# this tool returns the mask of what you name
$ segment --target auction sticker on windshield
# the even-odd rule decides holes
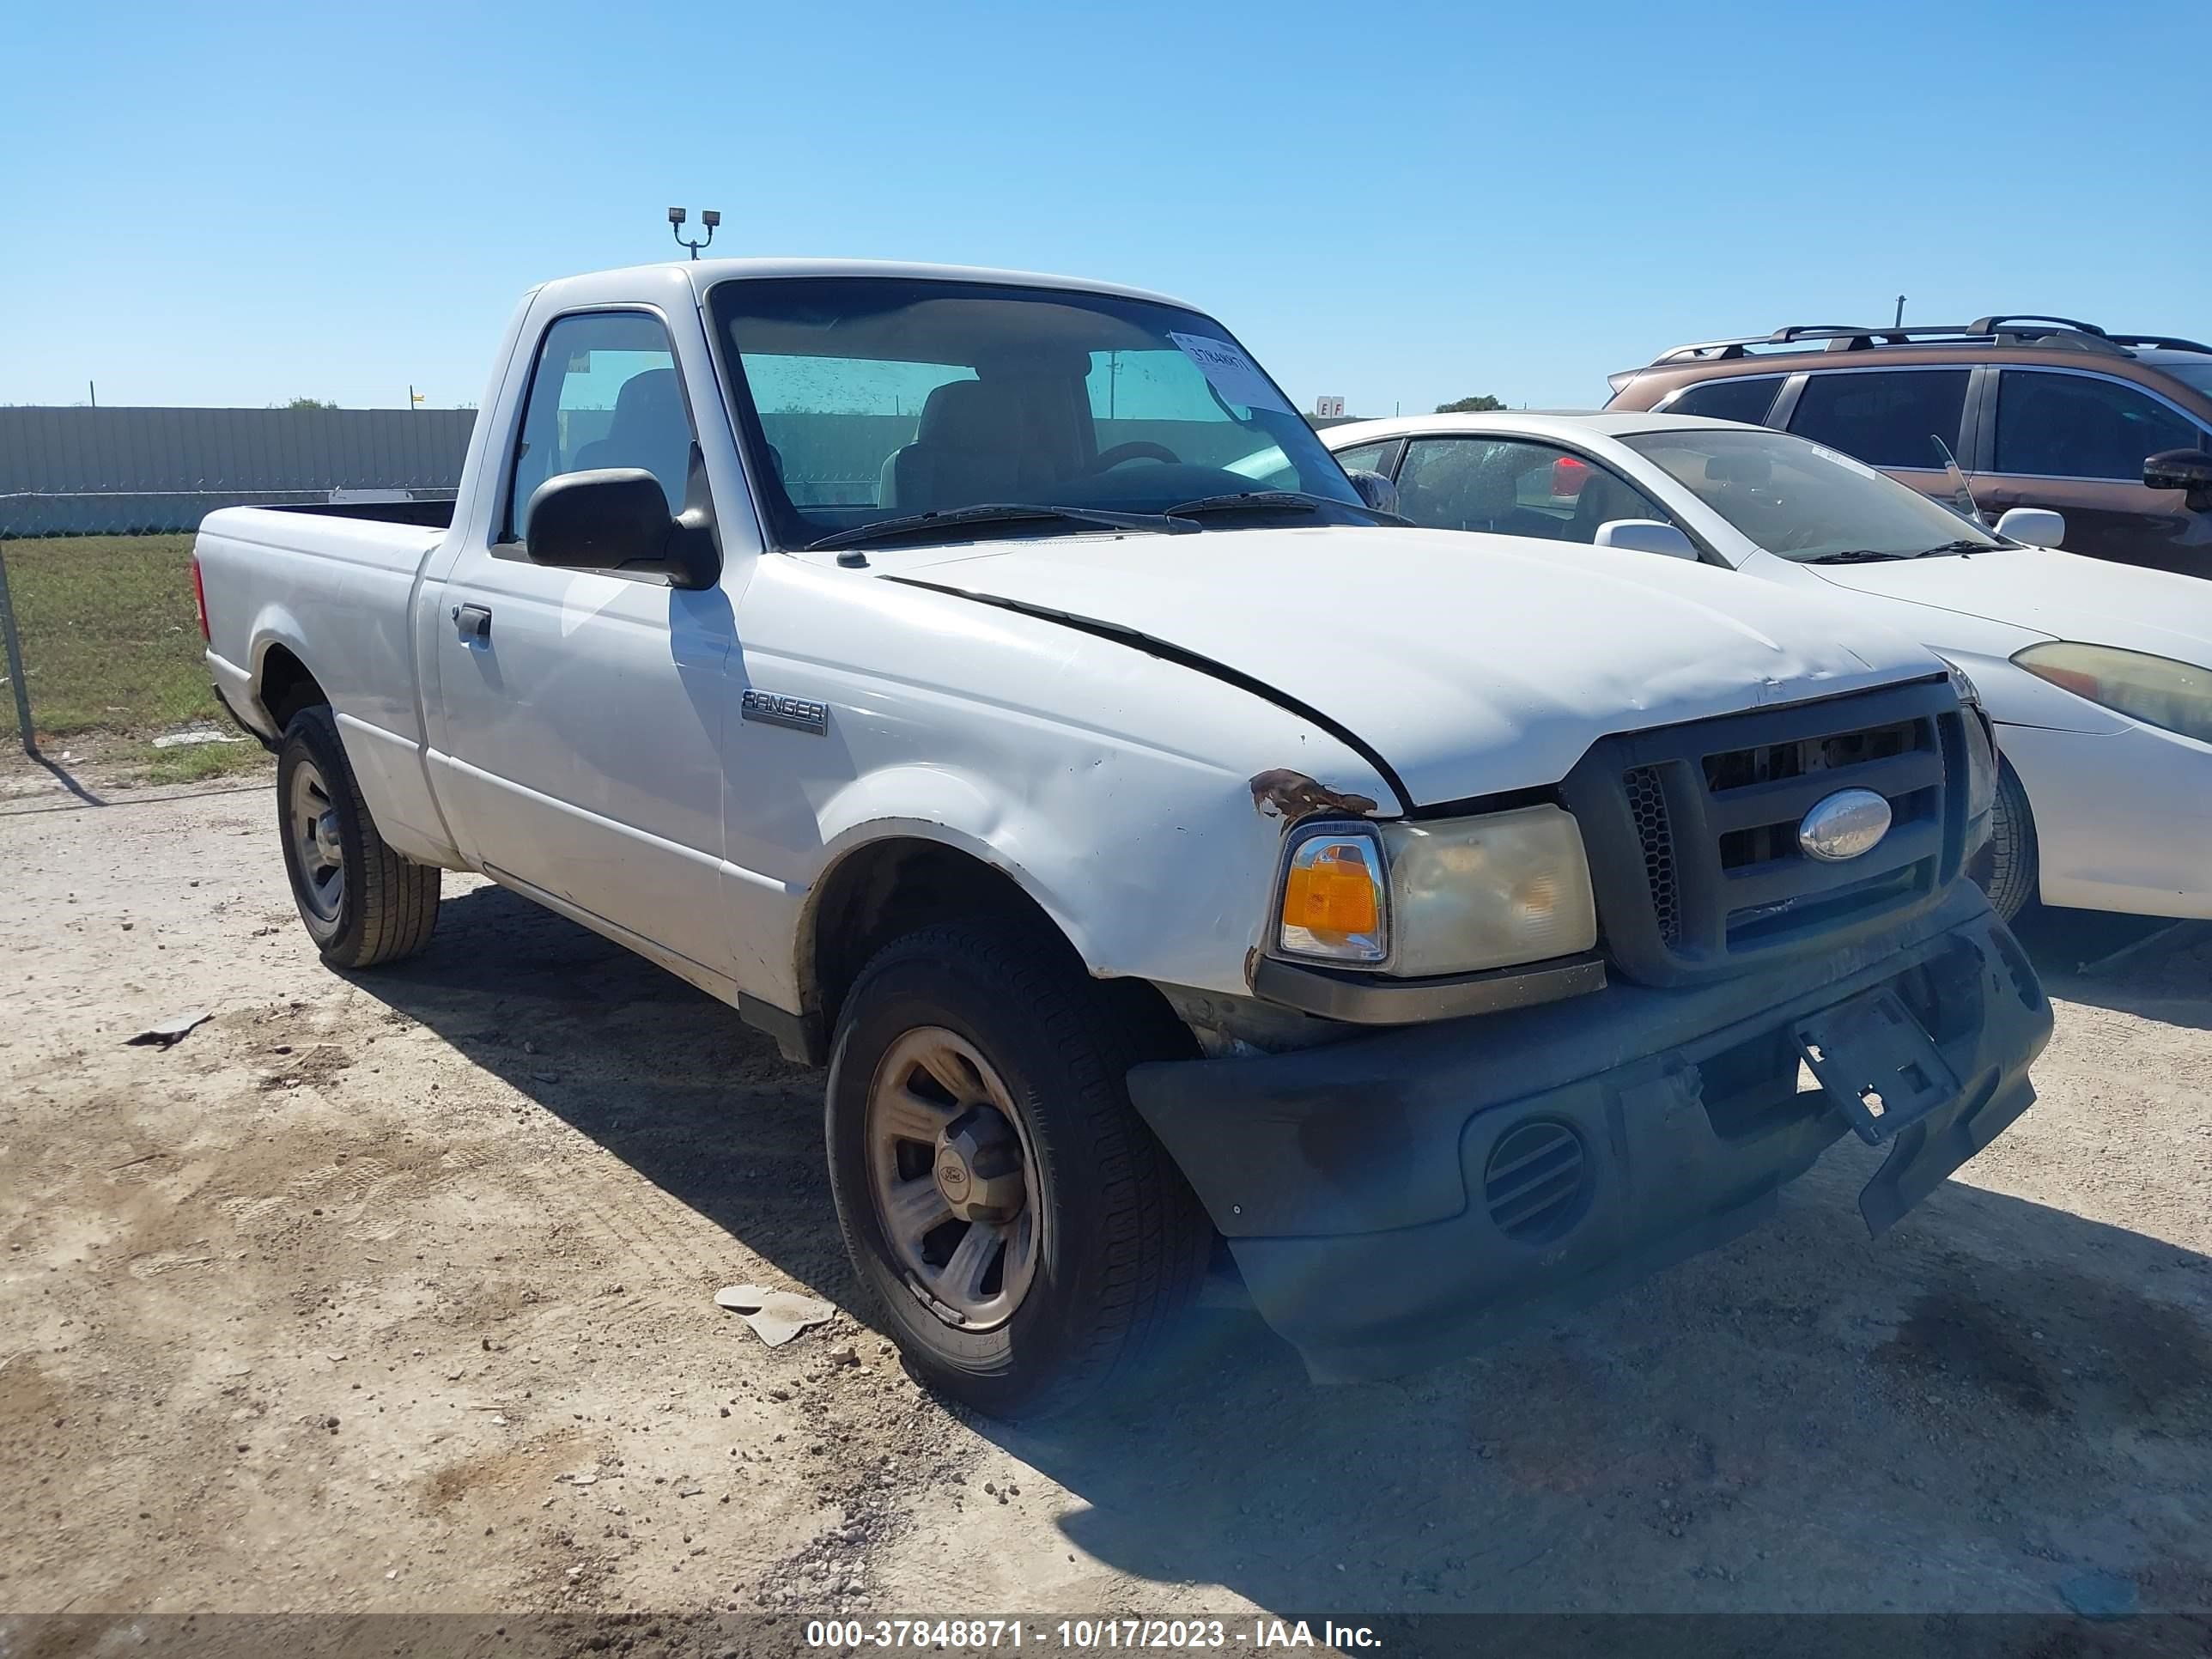
[[[1293,411],[1253,362],[1236,346],[1223,340],[1170,331],[1169,338],[1200,368],[1218,394],[1231,404],[1288,414]]]

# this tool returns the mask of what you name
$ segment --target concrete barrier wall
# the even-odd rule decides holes
[[[333,492],[400,492],[428,498],[450,497],[458,485],[476,411],[451,410],[0,407],[0,536],[191,531],[206,513],[223,506],[313,502],[330,499]]]

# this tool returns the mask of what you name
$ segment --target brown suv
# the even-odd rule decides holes
[[[2064,514],[2066,548],[2104,559],[2212,575],[2212,346],[2173,337],[2121,334],[2060,317],[1991,316],[1960,326],[1791,326],[1765,336],[1677,347],[1646,368],[1611,375],[1612,409],[1661,410],[1765,424],[1805,436],[1866,461],[1934,496],[1953,496],[1940,441],[1965,470],[1978,505],[1991,520],[2011,507],[2048,507]]]

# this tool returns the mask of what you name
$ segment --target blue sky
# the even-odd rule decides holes
[[[2202,191],[2212,5],[1888,4],[1209,4],[720,3],[263,6],[14,5],[0,25],[0,403],[100,402],[258,405],[300,394],[396,407],[411,383],[443,407],[478,399],[498,332],[520,292],[542,277],[668,256],[667,205],[722,210],[715,252],[923,258],[1067,271],[1165,289],[1220,316],[1304,406],[1328,392],[1369,415],[1480,392],[1544,406],[1601,402],[1605,374],[1682,341],[1802,321],[1882,320],[1902,290],[1909,320],[1954,321],[1990,310],[2049,311],[2157,331],[2212,335],[2212,236]]]

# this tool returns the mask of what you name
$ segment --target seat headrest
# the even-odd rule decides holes
[[[1012,449],[1018,443],[1021,426],[1018,408],[1008,388],[980,380],[959,380],[939,386],[928,393],[917,427],[915,441],[966,450]]]
[[[1508,517],[1516,508],[1516,480],[1528,464],[1524,453],[1514,445],[1493,445],[1471,469],[1464,484],[1463,510],[1471,517],[1493,520]]]
[[[673,423],[688,425],[688,416],[676,371],[672,368],[646,370],[629,378],[619,388],[611,428],[614,431],[660,429]]]
[[[1594,468],[1577,496],[1574,520],[1580,528],[1592,532],[1605,522],[1619,520],[1649,518],[1653,507],[1637,491],[1608,474]]]

